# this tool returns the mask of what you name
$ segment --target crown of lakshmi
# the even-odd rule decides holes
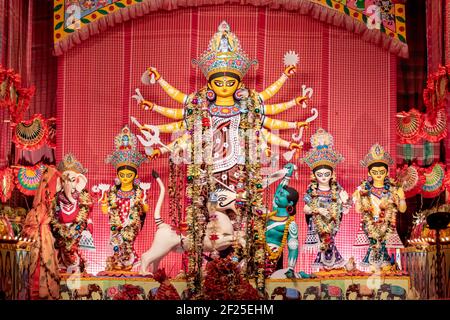
[[[122,128],[120,133],[114,138],[115,150],[112,155],[107,156],[106,162],[112,164],[116,169],[120,167],[125,165],[133,167],[137,169],[141,164],[148,159],[137,150],[137,138],[131,131],[127,124]]]
[[[342,162],[344,158],[342,155],[333,150],[333,136],[323,129],[319,128],[316,133],[311,136],[310,140],[312,148],[311,149],[302,160],[305,163],[309,166],[311,170],[312,170],[319,166],[324,165],[329,166],[334,169],[338,163]]]
[[[383,163],[389,166],[393,165],[394,163],[389,153],[385,151],[383,147],[377,143],[378,144],[374,144],[370,149],[369,152],[360,163],[363,167],[368,167],[373,164],[376,163]]]
[[[230,31],[230,27],[226,21],[222,21],[219,26],[218,30],[211,39],[208,48],[197,60],[192,60],[193,64],[199,67],[207,79],[213,74],[220,72],[228,72],[237,74],[242,79],[252,65],[257,64],[257,60],[250,60],[240,46],[238,38]]]
[[[69,154],[66,154],[58,165],[57,170],[61,172],[68,171],[72,171],[83,174],[87,173],[87,169],[84,168],[82,164],[78,161],[72,153],[67,153]]]

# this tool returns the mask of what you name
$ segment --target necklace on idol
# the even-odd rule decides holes
[[[73,204],[66,204],[60,203],[60,208],[62,212],[66,215],[70,215],[75,212],[77,203]],[[70,209],[67,209],[68,208]]]

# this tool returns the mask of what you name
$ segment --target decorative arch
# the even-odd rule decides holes
[[[182,8],[227,4],[234,4],[260,6],[265,6],[271,9],[280,9],[297,12],[302,15],[308,15],[317,20],[342,28],[359,35],[364,40],[379,46],[394,54],[404,58],[408,57],[408,47],[406,41],[405,9],[404,0],[54,0],[54,55],[60,55],[92,36],[131,19],[136,19],[160,10],[172,11]]]

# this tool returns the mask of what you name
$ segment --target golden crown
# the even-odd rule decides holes
[[[257,60],[250,60],[240,46],[238,38],[230,31],[230,27],[226,21],[222,21],[219,25],[218,30],[211,39],[207,50],[196,60],[192,60],[193,64],[199,67],[207,79],[213,74],[220,72],[228,72],[237,74],[242,79],[252,65],[257,64]]]
[[[315,169],[317,167],[322,165],[326,165],[334,169],[339,162],[343,161],[343,156],[332,149],[334,144],[333,136],[322,128],[320,128],[311,136],[310,140],[312,148],[311,149],[302,160],[309,166],[311,170]]]
[[[363,167],[368,167],[373,164],[376,163],[383,163],[389,166],[393,165],[394,163],[389,153],[385,151],[383,147],[379,144],[377,144],[379,143],[375,144],[370,148],[369,152],[360,163]]]
[[[115,168],[119,168],[126,165],[137,169],[141,164],[147,160],[146,157],[136,150],[137,144],[137,140],[136,136],[132,133],[129,127],[126,124],[122,129],[120,133],[115,137],[114,141],[116,149],[113,154],[107,157],[106,162],[112,164]]]
[[[61,172],[68,171],[72,171],[83,174],[87,173],[87,169],[84,168],[82,164],[78,161],[72,153],[67,153],[69,154],[66,154],[58,165],[57,170]]]

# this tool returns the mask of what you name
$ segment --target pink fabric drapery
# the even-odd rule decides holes
[[[26,0],[8,1],[10,0],[0,0],[0,63],[7,68],[12,68],[22,76],[22,81],[25,86],[29,84],[31,71],[31,39],[32,29],[31,20],[33,9],[33,2]],[[11,135],[10,124],[4,120],[9,120],[8,110],[0,110],[0,167],[4,167],[8,165],[11,154]]]
[[[444,8],[445,0],[435,0],[431,1],[427,0],[426,3],[427,36],[427,59],[428,73],[432,73],[438,70],[439,65],[443,65],[444,61],[444,29],[445,25],[444,14]]]
[[[140,81],[142,72],[149,66],[157,67],[163,77],[181,91],[189,93],[206,85],[202,73],[191,65],[191,59],[196,58],[207,48],[208,42],[222,20],[227,20],[248,55],[259,60],[259,69],[252,68],[244,79],[246,86],[261,91],[279,77],[283,70],[283,56],[286,51],[295,50],[300,56],[298,72],[269,103],[287,101],[301,94],[302,84],[313,87],[315,93],[309,106],[318,108],[320,116],[303,137],[307,143],[310,136],[320,126],[330,131],[334,136],[337,150],[343,153],[346,160],[336,171],[340,182],[351,194],[368,173],[358,164],[373,143],[380,142],[395,157],[395,128],[394,115],[396,111],[396,57],[384,50],[362,40],[358,36],[343,29],[333,27],[306,16],[283,10],[270,10],[264,7],[221,5],[178,10],[174,12],[155,12],[145,18],[132,20],[105,31],[101,37],[93,37],[59,57],[58,84],[58,137],[57,158],[68,152],[73,152],[88,170],[89,188],[98,183],[113,183],[116,171],[103,161],[113,149],[113,140],[123,124],[129,124],[133,132],[137,134],[137,129],[128,118],[133,115],[143,123],[158,124],[172,122],[158,114],[141,110],[131,98],[137,87],[148,100],[167,107],[180,107],[157,86],[145,86]],[[153,183],[149,193],[150,209],[145,224],[136,241],[137,253],[141,254],[150,247],[154,232],[153,211],[159,191],[151,176],[151,170],[156,169],[167,185],[169,169],[167,156],[140,167],[139,176],[142,181]],[[96,204],[93,209],[94,233],[96,252],[86,252],[89,273],[103,270],[106,258],[110,253],[108,219]],[[343,220],[341,230],[337,237],[338,248],[345,258],[358,257],[365,252],[353,251],[352,247],[359,224],[359,216],[352,210]],[[310,174],[308,168],[296,161],[299,168],[299,178],[291,182],[301,195],[305,192]],[[302,120],[310,116],[309,110],[296,107],[274,117],[283,120]],[[171,276],[181,269],[181,254],[170,254],[161,264]],[[301,209],[304,204],[300,199],[296,218],[300,232],[300,244],[305,243],[306,225]],[[299,256],[297,270],[309,271],[315,256],[302,252]],[[266,191],[265,205],[271,206],[274,189]],[[162,210],[162,216],[167,222],[169,205],[167,198]],[[282,167],[285,163],[281,149],[277,166]],[[294,130],[280,134],[285,139],[290,140]],[[172,138],[165,133],[161,138],[166,144]],[[371,57],[370,62],[361,57]]]
[[[0,61],[5,67],[13,69],[21,75],[23,84],[36,86],[36,92],[31,101],[29,109],[24,115],[24,121],[36,113],[41,113],[45,118],[56,117],[56,72],[57,64],[56,59],[52,54],[52,46],[53,42],[52,33],[52,1],[24,0],[16,1],[0,0]],[[7,110],[0,110],[0,168],[8,165],[17,163],[34,164],[43,159],[53,162],[53,155],[51,149],[44,147],[32,152],[22,150],[18,148],[11,148],[11,132],[9,120],[9,116]],[[15,150],[12,157],[11,150]]]

